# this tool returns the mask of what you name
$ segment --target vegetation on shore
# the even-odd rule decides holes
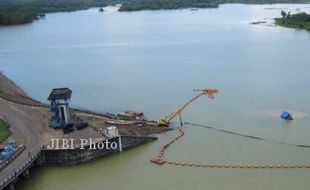
[[[1,119],[0,122],[0,143],[1,143],[10,135],[10,131],[8,129],[5,125],[5,124]]]
[[[32,21],[38,18],[40,14],[37,11],[30,7],[26,6],[19,6],[16,5],[12,6],[1,6],[0,9],[0,25],[4,25],[21,24],[27,23]]]
[[[124,2],[121,6],[120,11],[131,11],[148,10],[169,9],[190,8],[217,8],[220,4],[229,3],[255,4],[262,4],[283,3],[309,3],[310,1],[310,0],[131,0],[133,1]]]
[[[103,7],[112,4],[119,3],[119,0],[0,0],[0,25],[7,25],[22,24],[31,22],[42,17],[44,17],[45,13],[71,11],[87,9],[93,7]]]
[[[170,9],[191,8],[217,8],[219,4],[215,1],[211,0],[135,0],[135,1],[123,3],[119,10],[120,11],[132,11],[149,10]]]
[[[305,13],[305,12],[293,14],[291,16],[290,12],[288,13],[287,13],[283,11],[281,12],[282,18],[276,18],[275,20],[278,25],[292,28],[296,28],[305,29],[309,31],[310,31],[310,14]]]
[[[31,22],[42,17],[44,17],[45,13],[56,12],[70,11],[81,10],[93,7],[104,7],[108,5],[122,4],[119,11],[128,11],[149,10],[168,9],[191,8],[215,8],[224,3],[233,3],[256,4],[284,3],[309,3],[310,0],[0,0],[0,25],[7,25],[22,24]]]

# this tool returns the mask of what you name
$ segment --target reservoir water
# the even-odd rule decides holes
[[[296,12],[301,11],[310,12],[310,5],[252,5],[226,4],[217,9],[200,9],[194,12],[189,9],[164,11],[119,12],[113,7],[108,7],[102,14],[96,9],[66,13],[47,14],[46,18],[30,24],[0,28],[0,69],[31,96],[45,103],[51,88],[67,86],[73,89],[72,106],[107,112],[118,112],[128,109],[143,111],[151,119],[158,119],[173,111],[194,95],[193,89],[215,86],[220,90],[213,101],[204,96],[194,103],[184,114],[184,120],[203,124],[218,128],[288,143],[310,145],[310,76],[310,32],[280,27],[272,25],[272,18],[280,16],[281,10]],[[42,190],[63,189],[67,190],[104,189],[116,190],[123,189],[149,190],[166,189],[218,189],[222,190],[271,189],[309,189],[310,170],[303,169],[281,170],[257,170],[186,168],[154,165],[149,162],[158,152],[161,146],[177,133],[173,131],[159,135],[159,141],[89,163],[70,167],[37,168],[31,174],[31,178],[18,184],[17,189],[26,190]],[[186,136],[167,151],[168,160],[194,162],[248,164],[289,164],[310,163],[310,149],[293,147],[248,139],[192,126],[186,126]],[[297,119],[290,122],[279,119],[282,110],[290,110]],[[268,21],[264,24],[252,25],[252,21]]]

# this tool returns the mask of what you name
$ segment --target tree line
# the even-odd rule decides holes
[[[121,5],[120,11],[132,11],[147,10],[168,9],[190,8],[215,8],[224,3],[232,3],[253,4],[262,4],[283,3],[309,3],[310,1],[310,0],[132,0],[134,1],[124,2],[125,3]]]
[[[300,13],[292,14],[290,12],[286,13],[285,11],[281,11],[282,18],[275,18],[276,24],[287,27],[296,28],[306,29],[306,30],[310,31],[310,14],[308,14],[304,12]]]
[[[138,0],[130,2],[126,2],[120,7],[119,11],[130,11],[149,10],[170,9],[191,8],[217,8],[219,4],[215,1],[209,0]]]
[[[4,25],[21,24],[27,23],[32,21],[38,18],[40,14],[32,8],[31,7],[16,5],[12,5],[8,6],[0,6],[0,25]]]
[[[108,5],[122,4],[119,11],[130,11],[147,10],[168,9],[191,8],[216,8],[219,4],[226,3],[238,3],[255,4],[278,3],[306,3],[310,1],[310,0],[0,0],[0,25],[21,24],[31,22],[36,19],[43,17],[45,13],[56,12],[70,11],[81,10],[93,7],[104,7]]]
[[[115,4],[120,2],[120,0],[0,0],[0,25],[7,25],[28,23],[45,15],[45,13],[56,12],[60,12],[80,10],[87,9],[93,7],[102,7],[106,6],[110,4]]]

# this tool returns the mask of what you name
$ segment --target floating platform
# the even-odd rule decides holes
[[[281,115],[281,118],[287,120],[293,120],[293,119],[292,115],[288,112],[287,111],[283,111]]]
[[[162,165],[166,163],[166,161],[158,158],[154,158],[156,159],[152,159],[150,162],[155,164]]]

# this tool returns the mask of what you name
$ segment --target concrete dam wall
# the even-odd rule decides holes
[[[85,146],[84,149],[77,148],[71,149],[43,149],[41,154],[36,161],[36,165],[43,166],[63,166],[74,165],[91,161],[101,158],[108,155],[116,153],[120,151],[119,147],[115,149],[106,149],[108,148],[100,149],[92,149],[88,146]],[[152,141],[157,140],[157,137],[148,137],[128,136],[121,136],[122,149],[124,150],[138,146]],[[119,137],[108,139],[109,143],[116,142],[119,146]]]

